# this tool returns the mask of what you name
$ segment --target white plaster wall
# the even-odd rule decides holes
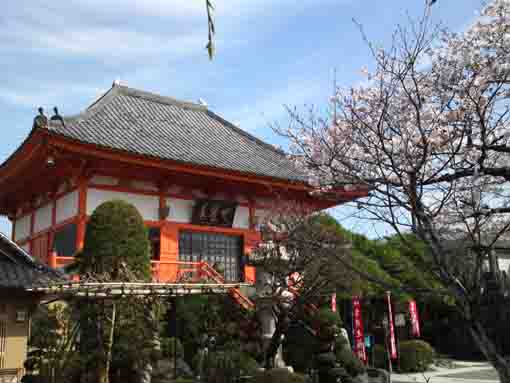
[[[268,220],[270,213],[271,212],[265,209],[255,209],[254,213],[256,225],[255,229],[260,229],[260,225],[264,223],[267,218]]]
[[[103,185],[107,185],[111,186],[119,184],[118,183],[118,179],[113,177],[96,175],[91,178],[90,182],[94,184]]]
[[[16,219],[15,228],[15,239],[16,241],[27,237],[30,235],[30,229],[31,215],[29,214],[21,218],[17,220]]]
[[[64,221],[73,217],[78,214],[78,190],[68,194],[58,199],[56,203],[56,219],[57,223]]]
[[[52,205],[51,203],[41,207],[36,210],[34,217],[35,220],[34,225],[34,233],[40,232],[51,227],[52,219]]]
[[[248,207],[241,206],[237,206],[236,211],[234,216],[233,227],[235,228],[248,229],[250,224],[249,209]]]
[[[149,182],[134,180],[132,181],[131,182],[131,186],[136,189],[150,191],[158,191],[158,187],[153,183]]]
[[[186,200],[180,199],[168,198],[166,202],[170,209],[169,215],[167,219],[169,221],[177,222],[182,223],[190,223],[191,221],[194,203],[194,200]]]
[[[138,195],[138,194],[110,191],[100,190],[92,188],[89,188],[87,192],[87,214],[91,215],[96,208],[101,204],[107,201],[118,199],[123,200],[132,204],[136,207],[144,219],[145,220],[159,220],[159,197],[157,196]]]

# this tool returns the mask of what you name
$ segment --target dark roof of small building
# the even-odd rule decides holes
[[[59,121],[51,121],[47,128],[52,132],[80,142],[165,160],[177,161],[182,163],[216,168],[291,181],[304,182],[306,177],[283,152],[251,135],[207,109],[204,105],[184,102],[119,85],[115,85],[83,112],[76,116],[65,119],[65,126]]]
[[[43,284],[65,280],[64,275],[58,271],[51,268],[35,260],[20,247],[5,236],[4,234],[0,233],[0,288],[19,289],[24,289],[29,288],[35,285]]]

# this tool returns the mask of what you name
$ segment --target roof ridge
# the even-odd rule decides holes
[[[207,112],[211,117],[216,119],[237,133],[242,135],[258,144],[286,157],[287,153],[281,149],[279,149],[272,145],[264,141],[249,133],[232,123],[222,117],[211,110],[207,109]]]
[[[206,106],[192,102],[179,100],[175,98],[168,96],[163,96],[155,93],[142,90],[121,85],[114,85],[111,89],[116,89],[118,93],[127,96],[138,98],[145,99],[163,104],[180,106],[180,107],[204,111],[208,110]]]

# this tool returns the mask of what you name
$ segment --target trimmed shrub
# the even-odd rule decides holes
[[[256,360],[249,355],[243,352],[240,356],[240,365],[241,375],[246,375],[248,376],[255,375],[258,370],[259,366]]]
[[[172,337],[168,338],[162,338],[161,341],[161,349],[163,357],[168,358],[173,358],[174,356],[174,350],[176,344],[176,349],[177,355],[175,355],[179,358],[183,358],[184,356],[184,350],[182,345],[179,339],[176,339]]]
[[[306,383],[306,378],[302,375],[289,372],[287,369],[281,368],[273,369],[257,373],[254,380],[254,383]]]
[[[374,364],[376,368],[387,370],[388,368],[388,363],[387,352],[384,346],[382,345],[378,344],[374,345]]]
[[[296,322],[291,324],[288,330],[284,341],[284,345],[283,349],[284,353],[284,359],[286,363],[294,368],[294,371],[301,373],[306,373],[309,369],[313,367],[314,355],[319,349],[319,343],[317,337],[310,332],[310,328],[306,326],[303,322]]]
[[[130,281],[134,278],[141,280],[150,280],[151,275],[148,233],[142,217],[136,208],[131,204],[121,200],[112,200],[102,204],[95,209],[86,227],[84,249],[78,256],[78,266],[80,273],[90,273],[107,274],[112,280],[123,280]]]
[[[342,350],[337,350],[336,354],[336,358],[341,367],[345,369],[350,376],[356,376],[362,374],[366,372],[366,368],[365,366],[352,351],[346,348],[340,349]]]
[[[425,372],[433,362],[434,355],[434,351],[430,344],[421,340],[412,340],[408,341],[400,342],[400,372]]]
[[[257,362],[249,354],[237,351],[228,350],[224,351],[218,351],[212,352],[207,356],[203,362],[203,371],[208,383],[225,383],[237,381],[240,376],[251,376],[256,374],[259,366]],[[198,366],[198,355],[194,359],[196,370]]]

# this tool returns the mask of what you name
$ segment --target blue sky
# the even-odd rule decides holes
[[[50,109],[56,104],[63,115],[78,113],[110,87],[113,80],[119,79],[130,86],[190,101],[204,99],[212,110],[268,142],[280,143],[267,124],[276,121],[285,122],[284,105],[300,106],[313,104],[325,109],[332,90],[333,68],[339,85],[346,86],[363,81],[359,68],[371,63],[369,52],[351,18],[362,23],[369,38],[383,44],[388,41],[396,23],[406,23],[407,15],[421,15],[424,3],[420,0],[216,0],[217,53],[213,62],[209,61],[204,48],[208,36],[204,0],[7,0],[0,15],[0,115],[1,119],[0,162],[16,149],[29,132],[38,105]],[[481,0],[439,0],[433,8],[433,17],[451,29],[461,31],[472,22],[481,4]],[[374,236],[384,230],[352,219],[343,222],[349,227]],[[10,226],[6,219],[0,218],[0,231],[10,234]],[[340,209],[335,213],[340,216],[349,215],[349,210]]]

